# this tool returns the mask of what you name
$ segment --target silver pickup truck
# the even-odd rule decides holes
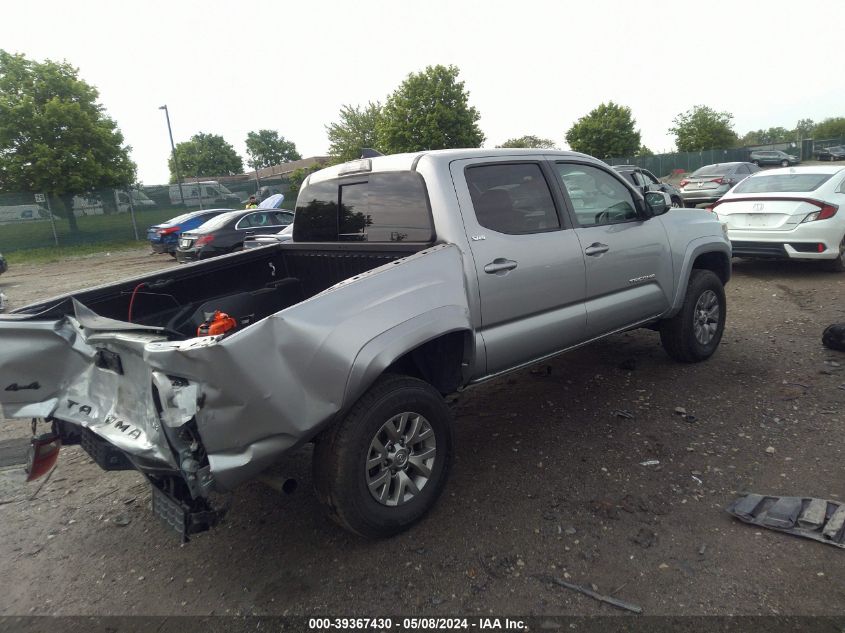
[[[664,192],[639,193],[603,162],[578,153],[478,149],[436,151],[362,159],[315,172],[303,183],[297,202],[293,240],[62,296],[0,317],[0,402],[4,416],[33,420],[32,476],[48,471],[62,444],[79,443],[105,470],[138,469],[153,486],[153,509],[183,536],[209,528],[221,519],[220,495],[268,469],[304,443],[315,442],[313,463],[315,490],[333,518],[352,532],[369,537],[391,536],[416,522],[433,505],[446,483],[452,457],[451,420],[443,396],[618,332],[640,327],[657,329],[667,354],[682,362],[704,361],[714,353],[722,336],[726,312],[724,286],[731,274],[731,246],[715,215],[705,210],[672,209]]]

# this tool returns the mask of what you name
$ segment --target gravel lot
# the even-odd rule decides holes
[[[667,359],[653,331],[631,332],[465,392],[454,401],[457,458],[450,483],[434,511],[413,530],[385,542],[366,542],[344,533],[324,517],[312,493],[308,449],[296,455],[279,472],[299,479],[297,492],[286,496],[257,481],[240,488],[224,525],[183,545],[150,514],[148,489],[137,472],[102,473],[78,447],[65,448],[50,481],[23,486],[17,458],[29,430],[23,421],[0,421],[0,531],[0,614],[285,614],[382,616],[400,614],[613,614],[615,609],[546,582],[545,576],[557,576],[640,605],[646,614],[845,614],[845,550],[737,523],[722,508],[741,491],[842,499],[844,491],[845,354],[824,350],[819,341],[824,326],[845,319],[845,275],[824,273],[809,265],[735,261],[734,278],[728,286],[728,324],[721,348],[709,362],[685,367]],[[51,264],[15,267],[0,279],[13,306],[171,265],[170,259],[139,250]],[[631,412],[633,420],[616,416],[615,409]],[[645,460],[660,460],[657,466],[640,466]],[[674,412],[680,406],[694,419]]]

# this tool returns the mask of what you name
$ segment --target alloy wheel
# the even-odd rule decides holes
[[[693,325],[695,338],[702,345],[707,345],[711,343],[716,335],[718,328],[720,317],[720,307],[718,299],[715,293],[710,289],[700,295],[693,312]]]
[[[365,463],[365,473],[367,486],[373,498],[382,505],[391,506],[398,506],[408,502],[418,495],[431,478],[436,452],[436,440],[434,431],[426,418],[418,413],[410,412],[403,412],[392,417],[382,426],[371,441]]]

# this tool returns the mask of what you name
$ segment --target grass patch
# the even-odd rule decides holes
[[[36,248],[11,252],[4,256],[10,265],[51,263],[76,257],[82,257],[109,252],[132,250],[142,248],[148,243],[144,241],[137,241],[131,240],[102,242],[67,246]]]

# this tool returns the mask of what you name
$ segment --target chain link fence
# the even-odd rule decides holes
[[[59,247],[123,243],[147,240],[147,227],[165,222],[183,213],[204,208],[221,208],[242,209],[250,195],[258,194],[262,198],[277,193],[285,193],[285,207],[292,207],[296,195],[289,195],[290,189],[285,179],[258,183],[254,180],[226,186],[215,180],[191,179],[182,183],[181,192],[178,185],[161,185],[122,189],[102,189],[75,196],[70,199],[36,192],[16,193],[0,193],[0,253]]]
[[[845,144],[845,139],[836,139],[814,140],[807,140],[737,148],[708,150],[697,152],[682,152],[659,154],[651,156],[633,156],[608,158],[604,161],[610,165],[634,165],[646,169],[659,176],[664,177],[678,171],[692,172],[703,166],[716,163],[749,161],[751,152],[757,150],[781,150],[799,157],[802,161],[813,160],[819,150],[828,147]]]

